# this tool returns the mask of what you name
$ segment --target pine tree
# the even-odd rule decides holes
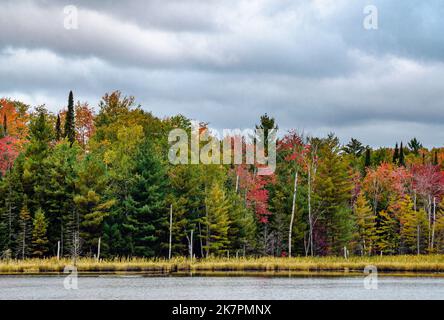
[[[351,138],[350,142],[345,146],[342,148],[345,153],[348,154],[354,155],[356,157],[360,157],[364,151],[366,149],[365,148],[360,141],[354,138]]]
[[[170,168],[169,174],[171,189],[167,203],[173,205],[172,250],[173,255],[177,254],[182,255],[189,255],[191,247],[191,231],[193,231],[193,253],[198,255],[201,251],[197,247],[200,243],[198,238],[199,220],[199,215],[201,211],[203,194],[201,186],[202,182],[200,169],[187,165],[177,165]]]
[[[376,218],[371,207],[363,194],[364,193],[360,193],[356,201],[355,205],[354,210],[356,225],[356,237],[362,249],[362,254],[371,254],[374,248],[374,242],[376,238]]]
[[[81,162],[76,183],[76,195],[73,200],[76,206],[76,211],[79,215],[80,225],[80,237],[85,241],[84,245],[88,248],[91,253],[96,250],[98,244],[98,240],[102,235],[103,222],[109,214],[110,209],[115,203],[115,199],[106,199],[105,193],[107,188],[107,178],[105,165],[95,156],[90,154]]]
[[[62,137],[61,124],[60,114],[58,114],[57,117],[55,131],[56,137],[56,141],[59,141],[61,138]]]
[[[423,146],[416,138],[411,139],[409,143],[408,142],[408,146],[412,152],[416,155],[419,155],[419,150],[423,148]]]
[[[365,168],[367,168],[371,166],[371,149],[368,147],[367,146],[365,153],[365,160],[364,164]]]
[[[131,255],[148,257],[160,254],[162,232],[167,230],[167,204],[165,203],[167,188],[167,183],[166,170],[164,165],[149,141],[145,141],[140,148],[136,158],[134,177],[134,183],[131,187],[128,202],[128,214],[124,223],[124,232],[128,233],[132,243],[132,250]]]
[[[439,164],[438,157],[438,152],[439,151],[435,150],[434,155],[433,165],[437,166]]]
[[[268,155],[268,137],[271,130],[275,130],[279,129],[274,118],[267,115],[269,114],[266,113],[260,117],[260,124],[256,125],[256,129],[260,129],[263,130],[264,134],[263,140],[264,151],[265,155]],[[259,141],[257,141],[257,143],[262,143]]]
[[[20,222],[19,220],[20,227],[20,231],[17,242],[18,246],[17,254],[23,259],[29,255],[30,251],[29,245],[29,241],[31,238],[31,228],[30,226],[31,218],[25,199],[25,203],[20,212]]]
[[[205,238],[205,244],[204,248],[206,252],[207,257],[213,254],[220,255],[224,253],[229,243],[228,236],[228,231],[230,222],[228,213],[229,205],[225,193],[219,184],[215,182],[208,192],[206,200],[206,215],[203,219],[203,223],[206,227]]]
[[[414,210],[414,204],[409,196],[404,196],[399,202],[399,208],[398,214],[400,222],[400,237],[401,241],[404,245],[408,251],[407,253],[419,253],[422,247],[426,245],[424,241],[427,228],[427,219],[426,214],[423,208],[417,211]]]
[[[393,162],[395,164],[397,164],[399,159],[399,152],[398,145],[397,142],[394,150],[392,163]]]
[[[33,255],[40,258],[45,256],[48,250],[48,240],[46,235],[47,231],[48,224],[45,217],[44,212],[39,208],[35,214],[33,222],[33,230],[32,234],[33,238]]]
[[[42,196],[45,200],[40,207],[42,208],[48,221],[48,228],[47,237],[51,243],[56,243],[61,240],[61,254],[64,255],[72,252],[77,234],[80,228],[80,221],[79,212],[76,207],[74,200],[76,193],[76,183],[78,180],[80,146],[76,145],[71,146],[68,141],[62,141],[55,145],[45,162],[48,167],[48,172],[45,178],[45,183],[37,187]]]
[[[231,193],[228,197],[228,203],[230,204],[228,212],[229,223],[228,236],[230,243],[230,248],[233,252],[235,251],[239,252],[240,251],[245,252],[249,248],[254,247],[254,240],[256,229],[256,223],[254,214],[251,209],[246,208],[240,194]]]
[[[379,213],[379,224],[377,229],[377,233],[376,244],[378,251],[382,254],[394,254],[398,252],[399,244],[399,221],[393,214],[384,210]]]
[[[64,137],[67,138],[71,145],[75,142],[76,137],[75,128],[75,118],[74,101],[73,94],[71,90],[69,94],[68,108],[65,120]]]
[[[24,154],[23,172],[22,179],[24,193],[28,196],[28,205],[31,212],[35,212],[39,208],[45,208],[46,197],[45,196],[45,191],[49,183],[48,179],[50,167],[47,159],[51,151],[50,144],[52,137],[52,131],[47,119],[47,110],[41,107],[37,109],[37,114],[31,118],[30,129],[30,140],[26,147]]]
[[[330,134],[327,138],[322,140],[319,150],[319,165],[318,165],[314,197],[316,202],[315,206],[321,214],[319,220],[320,226],[326,230],[322,233],[326,238],[323,250],[327,253],[332,253],[339,254],[343,251],[343,247],[351,240],[352,236],[351,212],[349,204],[351,199],[351,193],[352,187],[348,169],[347,163],[343,161],[340,155],[340,147],[338,138]]]
[[[399,152],[399,166],[405,166],[405,160],[403,144],[401,141]]]
[[[24,156],[22,153],[16,160],[12,170],[10,170],[2,180],[0,177],[0,248],[0,252],[6,251],[11,252],[17,248],[17,236],[20,231],[19,217],[21,208],[25,202],[24,197],[23,183],[24,161]]]

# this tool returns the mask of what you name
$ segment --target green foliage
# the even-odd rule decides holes
[[[365,160],[364,167],[367,168],[371,166],[371,149],[368,147],[367,146],[365,153]]]
[[[201,219],[204,227],[205,244],[204,249],[208,258],[211,254],[218,255],[224,254],[229,244],[228,234],[229,224],[230,224],[228,211],[229,205],[224,191],[218,183],[214,183],[208,191],[206,198],[206,215]]]
[[[25,201],[25,203],[20,212],[19,219],[20,230],[17,241],[18,246],[17,253],[21,259],[25,259],[29,255],[30,251],[31,228],[30,225],[31,220],[31,216],[28,208]]]
[[[69,141],[71,145],[75,142],[76,137],[75,126],[75,119],[74,100],[72,91],[70,91],[69,96],[68,103],[68,107],[65,119],[64,133],[64,137]]]
[[[411,139],[409,143],[408,142],[408,146],[410,149],[415,155],[419,155],[419,151],[423,148],[423,146],[416,138]]]
[[[350,142],[345,146],[342,148],[345,153],[348,154],[354,155],[356,157],[360,157],[366,148],[363,146],[361,142],[356,139],[352,138],[351,138]]]
[[[48,250],[48,240],[46,235],[47,231],[48,223],[46,220],[44,212],[39,208],[35,214],[33,222],[33,230],[32,234],[33,242],[32,240],[33,248],[33,255],[37,257],[41,257],[45,256]]]
[[[378,250],[381,254],[394,254],[398,252],[399,246],[399,221],[393,212],[388,212],[383,210],[379,214],[379,225],[377,229],[377,235],[376,246]]]
[[[399,164],[400,166],[404,166],[405,168],[405,158],[403,145],[402,141],[400,146],[399,153]]]
[[[361,192],[357,199],[354,207],[355,223],[356,226],[355,237],[360,246],[360,250],[362,255],[367,254],[371,254],[374,247],[374,243],[376,239],[376,217],[373,212],[373,211],[365,197]]]
[[[85,246],[88,252],[92,253],[97,247],[99,238],[103,236],[102,232],[105,218],[108,217],[110,210],[115,203],[115,199],[107,199],[106,195],[108,179],[106,168],[97,156],[89,154],[83,160],[80,165],[76,182],[76,193],[74,201],[80,221],[80,236],[85,242]]]
[[[315,198],[320,212],[319,217],[327,229],[325,241],[327,245],[324,249],[333,253],[340,254],[341,251],[351,237],[351,211],[347,208],[351,198],[351,191],[352,187],[347,164],[341,160],[339,141],[337,137],[330,135],[320,142],[319,151],[319,163],[317,171],[317,178],[315,188]]]

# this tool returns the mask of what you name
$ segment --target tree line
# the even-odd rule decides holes
[[[323,137],[305,136],[292,129],[277,140],[277,166],[274,174],[263,176],[257,174],[258,165],[197,164],[193,165],[170,164],[168,160],[168,133],[177,127],[192,132],[192,120],[180,115],[160,119],[136,104],[135,99],[116,91],[102,96],[97,112],[85,102],[74,102],[73,92],[69,94],[68,105],[55,115],[42,106],[31,108],[24,103],[7,99],[0,99],[0,253],[3,258],[16,258],[62,256],[97,256],[99,247],[101,257],[237,256],[254,255],[290,256],[303,255],[367,255],[443,253],[444,247],[444,193],[443,148],[426,149],[415,137],[405,145],[396,143],[395,147],[374,149],[353,138],[344,146],[334,134]],[[274,118],[264,114],[256,126],[266,131],[279,128]],[[200,133],[208,131],[208,124],[200,123]]]

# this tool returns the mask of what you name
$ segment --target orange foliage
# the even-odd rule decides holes
[[[0,117],[2,126],[6,115],[7,127],[7,135],[16,139],[18,145],[22,146],[21,145],[27,141],[27,136],[28,132],[27,123],[29,115],[27,114],[25,110],[18,110],[16,103],[13,102],[6,99],[0,99]]]

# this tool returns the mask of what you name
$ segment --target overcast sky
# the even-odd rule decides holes
[[[275,117],[281,130],[293,128],[315,135],[325,135],[332,130],[346,143],[353,135],[365,144],[389,146],[400,140],[406,141],[415,136],[427,146],[443,146],[444,136],[444,0],[419,1],[415,0],[300,0],[130,0],[126,1],[98,0],[59,1],[41,0],[1,0],[0,39],[0,96],[21,100],[32,105],[45,104],[53,112],[65,107],[69,90],[73,90],[76,100],[87,101],[95,107],[103,93],[118,89],[127,95],[134,95],[143,108],[161,117],[181,113],[193,119],[209,122],[215,128],[251,128],[265,112]],[[363,27],[365,5],[374,4],[378,10],[378,28],[369,30]],[[66,4],[78,7],[78,29],[67,30],[64,26],[67,15],[64,11]]]

